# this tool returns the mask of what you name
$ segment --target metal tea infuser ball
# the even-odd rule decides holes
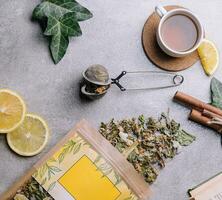
[[[181,75],[177,74],[168,72],[156,71],[122,71],[120,75],[119,75],[115,78],[110,78],[109,75],[108,70],[103,66],[98,64],[88,67],[82,74],[85,82],[81,87],[81,93],[85,95],[91,99],[97,99],[105,95],[106,93],[109,89],[111,85],[115,84],[121,91],[134,90],[150,90],[161,89],[179,86],[183,83],[184,79],[185,78]],[[127,77],[127,75],[141,75],[139,74],[143,75],[147,74],[148,75],[164,75],[170,77],[172,81],[172,83],[164,85],[151,87],[131,87],[123,86],[120,81],[122,77]]]

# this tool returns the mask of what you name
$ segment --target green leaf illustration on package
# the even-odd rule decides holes
[[[222,109],[222,84],[218,79],[214,78],[212,78],[211,83],[211,93],[212,105],[221,109]]]
[[[92,13],[87,9],[74,0],[44,0],[33,10],[33,18],[40,21],[42,25],[43,24],[47,24],[46,28],[44,27],[45,30],[43,35],[50,36],[51,41],[50,42],[50,49],[52,57],[56,65],[65,55],[69,42],[69,37],[77,37],[82,35],[82,32],[78,22],[86,20],[92,17]]]
[[[69,141],[65,144],[63,149],[61,153],[59,154],[58,158],[58,162],[60,163],[64,160],[66,155],[70,153],[74,154],[73,155],[79,152],[81,148],[81,145],[83,144],[75,142],[72,140],[71,140]]]
[[[56,185],[56,181],[52,183],[51,183],[47,191],[48,192],[52,190],[55,186]]]

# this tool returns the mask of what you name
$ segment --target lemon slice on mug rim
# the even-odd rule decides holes
[[[217,49],[214,43],[208,40],[204,39],[202,43],[200,45],[197,50],[200,58],[201,63],[205,72],[208,76],[212,75],[216,70],[218,66],[219,62],[219,54]]]

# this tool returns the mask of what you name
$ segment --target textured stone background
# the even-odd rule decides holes
[[[74,124],[82,118],[86,118],[98,127],[100,121],[107,121],[112,117],[119,118],[136,116],[142,113],[148,116],[157,116],[161,111],[165,111],[170,108],[172,116],[179,121],[186,130],[194,134],[197,138],[196,142],[183,150],[173,161],[169,161],[166,166],[161,172],[156,182],[152,185],[153,193],[152,200],[187,200],[187,189],[221,171],[222,155],[222,148],[220,144],[220,136],[213,131],[187,120],[189,110],[177,104],[172,102],[172,97],[178,88],[174,88],[156,91],[134,92],[121,93],[115,86],[102,100],[91,102],[81,101],[78,94],[78,84],[81,77],[81,73],[87,66],[97,63],[105,65],[109,70],[111,75],[115,76],[124,69],[131,70],[159,70],[146,57],[141,46],[141,33],[143,25],[149,14],[153,11],[154,7],[159,1],[155,0],[89,0],[80,0],[80,2],[91,10],[94,15],[93,19],[81,23],[83,33],[82,37],[71,39],[67,54],[59,64],[55,66],[50,57],[47,40],[42,35],[39,25],[30,20],[33,9],[41,0],[6,0],[0,0],[0,87],[13,89],[20,93],[26,101],[29,111],[42,115],[47,121],[51,130],[51,139],[47,147],[41,154],[31,158],[22,158],[10,151],[6,143],[4,136],[0,136],[0,194],[4,191],[42,156],[72,128]],[[205,26],[207,37],[214,41],[220,51],[222,48],[222,22],[221,18],[222,0],[203,0],[199,1],[187,0],[169,0],[162,3],[166,5],[179,4],[191,9],[200,16]],[[185,82],[179,89],[203,100],[209,102],[209,90],[210,78],[205,75],[199,62],[191,68],[182,72],[185,78]],[[221,66],[214,75],[222,81]]]

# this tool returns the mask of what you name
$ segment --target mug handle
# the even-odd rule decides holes
[[[167,12],[167,11],[163,6],[159,5],[158,4],[155,8],[155,12],[157,13],[160,18],[162,18]]]

